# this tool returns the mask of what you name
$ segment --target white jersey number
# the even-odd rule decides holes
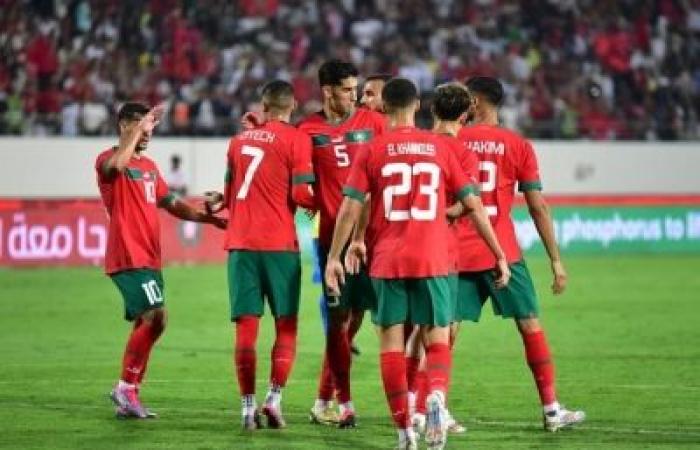
[[[481,161],[479,164],[479,171],[486,173],[485,181],[481,182],[480,187],[481,193],[493,192],[496,187],[496,183],[497,165],[491,161]],[[496,216],[498,213],[497,206],[493,205],[484,205],[486,211],[489,216]]]
[[[247,197],[253,177],[261,162],[264,156],[263,150],[257,147],[247,145],[243,145],[241,149],[242,154],[252,157],[252,159],[246,171],[243,182],[236,196],[237,199],[244,199]]]
[[[390,221],[405,221],[411,219],[421,221],[428,221],[435,220],[437,216],[438,196],[438,191],[440,179],[440,169],[436,164],[428,162],[419,162],[412,165],[405,163],[391,163],[384,166],[381,171],[382,177],[389,177],[397,174],[401,176],[398,184],[386,186],[383,191],[385,218]],[[394,197],[406,195],[410,193],[413,182],[413,177],[421,174],[429,174],[428,183],[418,185],[420,195],[428,196],[428,207],[423,209],[413,206],[408,210],[393,210]]]
[[[347,152],[347,146],[344,144],[337,144],[333,146],[336,158],[338,167],[350,167],[350,158]]]

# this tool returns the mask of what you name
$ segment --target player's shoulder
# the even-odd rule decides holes
[[[360,107],[356,109],[355,116],[356,119],[365,121],[374,122],[385,122],[386,118],[383,114],[365,107]]]
[[[96,162],[101,162],[108,158],[116,149],[115,145],[110,147],[106,149],[105,149],[98,154],[96,158]]]
[[[325,119],[321,112],[315,112],[308,115],[303,118],[298,122],[297,127],[298,130],[305,131],[317,128],[325,124]]]

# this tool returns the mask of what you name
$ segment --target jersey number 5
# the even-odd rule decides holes
[[[481,161],[479,164],[479,171],[485,173],[484,181],[481,182],[480,188],[481,194],[492,192],[495,190],[496,186],[497,165],[491,161]],[[489,216],[495,216],[499,213],[496,205],[488,205],[484,205],[486,211]]]
[[[389,177],[396,174],[400,175],[400,180],[398,184],[386,186],[383,191],[385,218],[390,221],[405,221],[411,219],[421,221],[431,221],[437,218],[438,192],[440,177],[440,169],[436,164],[428,162],[419,162],[412,165],[405,163],[391,163],[384,166],[381,171],[382,177]],[[423,209],[413,206],[408,210],[393,210],[394,197],[407,195],[411,192],[413,177],[422,174],[429,175],[427,184],[419,184],[419,194],[428,196],[428,207]]]
[[[253,157],[245,173],[243,182],[236,196],[237,199],[244,199],[247,197],[253,177],[261,162],[264,156],[264,153],[262,149],[257,147],[247,145],[243,145],[241,149],[241,154]]]
[[[347,146],[344,144],[338,144],[333,147],[337,162],[337,167],[350,167],[350,160],[349,155],[347,152]]]

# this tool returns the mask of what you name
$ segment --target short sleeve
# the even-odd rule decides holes
[[[458,199],[461,199],[468,195],[478,195],[479,192],[475,177],[470,177],[461,163],[459,158],[455,152],[449,151],[447,154],[447,166],[446,179],[448,184],[447,186],[447,190],[455,194]]]
[[[359,151],[354,163],[352,164],[350,174],[343,188],[343,194],[348,197],[352,198],[361,202],[364,202],[366,194],[369,189],[369,183],[368,164],[372,146],[363,146]]]
[[[521,153],[517,171],[518,190],[522,192],[536,190],[542,190],[542,186],[540,178],[536,155],[532,146],[528,141],[523,141],[521,148]]]
[[[313,183],[315,180],[312,163],[312,146],[310,136],[300,132],[295,132],[292,136],[292,176],[293,184]]]
[[[116,177],[112,175],[105,174],[103,169],[104,165],[109,157],[109,152],[102,152],[97,158],[95,163],[95,167],[97,178],[98,184],[104,184],[109,183],[115,179]]]

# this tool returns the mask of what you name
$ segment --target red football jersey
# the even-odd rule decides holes
[[[378,278],[418,278],[448,275],[450,267],[448,252],[450,233],[445,215],[447,197],[450,193],[459,198],[477,187],[467,179],[451,146],[446,144],[444,138],[431,132],[409,127],[398,127],[376,138],[368,149],[362,149],[344,189],[344,194],[362,201],[366,192],[371,194],[371,210],[367,236],[370,276]]]
[[[351,116],[341,123],[337,124],[332,124],[328,122],[322,112],[310,115],[297,125],[299,129],[311,136],[313,147],[313,162],[316,179],[315,194],[317,196],[320,216],[319,237],[320,242],[324,247],[329,248],[331,243],[336,218],[342,199],[342,188],[349,175],[351,166],[359,150],[368,146],[372,139],[384,131],[386,125],[386,119],[382,114],[359,107]]]
[[[225,248],[229,250],[238,249],[266,251],[299,251],[299,247],[294,218],[296,207],[292,199],[292,184],[314,182],[311,164],[311,141],[308,135],[300,132],[291,125],[277,121],[271,121],[259,128],[245,131],[231,139],[228,152],[228,165],[225,201],[229,211],[229,221],[225,238]]]
[[[146,156],[132,157],[123,173],[115,171],[110,175],[105,175],[102,171],[102,166],[117,148],[111,148],[101,153],[96,160],[97,182],[103,202],[110,219],[108,240],[105,259],[105,272],[110,274],[129,269],[147,268],[161,270],[160,226],[158,206],[173,198],[168,191],[168,187],[154,162]]]
[[[463,127],[458,136],[465,146],[475,154],[479,161],[479,176],[481,197],[503,250],[509,263],[516,262],[522,258],[511,216],[511,212],[516,182],[520,191],[535,190],[542,190],[536,156],[531,144],[517,133],[501,127],[485,125]],[[470,221],[461,218],[458,222],[458,233],[460,246],[458,267],[459,271],[480,271],[495,267],[495,258]]]
[[[454,136],[445,134],[438,134],[456,156],[462,170],[471,184],[478,187],[479,169],[478,167],[479,163],[478,159],[474,153],[468,150],[462,142]],[[459,245],[458,222],[450,224],[450,240],[448,253],[450,262],[450,273],[458,272],[459,252],[460,247]],[[447,207],[449,207],[459,200],[453,195],[448,195]]]

